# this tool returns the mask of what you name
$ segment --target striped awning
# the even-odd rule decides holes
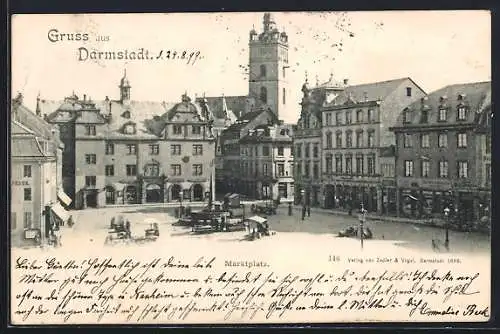
[[[64,205],[68,206],[70,205],[72,201],[70,197],[62,190],[59,190],[57,195],[59,199]]]
[[[69,219],[70,214],[64,208],[60,203],[55,203],[51,208],[52,212],[60,219],[65,222]]]

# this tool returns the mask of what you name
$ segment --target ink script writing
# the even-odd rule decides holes
[[[379,267],[356,268],[329,266],[323,271],[303,273],[273,271],[272,266],[232,267],[224,266],[224,259],[212,257],[201,257],[188,261],[171,256],[141,261],[131,258],[93,257],[75,260],[61,259],[50,257],[34,260],[24,257],[15,258],[12,263],[13,317],[19,323],[37,323],[48,317],[59,323],[154,323],[210,321],[226,322],[289,321],[300,314],[363,314],[365,318],[372,312],[384,311],[403,315],[408,319],[428,319],[443,316],[489,318],[489,307],[476,300],[481,288],[479,282],[480,274],[472,269],[468,272],[428,266],[422,269],[401,266],[396,270]]]

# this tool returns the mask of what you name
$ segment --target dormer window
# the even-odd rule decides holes
[[[407,109],[404,112],[403,118],[404,116],[403,122],[406,123],[410,123],[411,121],[411,112],[412,114],[411,110]]]
[[[421,118],[420,122],[423,123],[428,123],[428,110],[425,110],[425,109],[421,111]]]
[[[173,134],[176,135],[181,135],[182,133],[182,126],[180,125],[173,125]]]
[[[441,121],[446,121],[447,119],[447,109],[442,107],[442,108],[439,109],[439,115],[438,120]]]
[[[123,112],[121,116],[124,118],[125,118],[129,119],[131,116],[131,114],[129,110],[127,110]]]
[[[466,107],[462,105],[458,107],[457,114],[457,120],[462,121],[466,120]]]
[[[459,94],[457,99],[460,101],[463,101],[465,98],[465,94]]]

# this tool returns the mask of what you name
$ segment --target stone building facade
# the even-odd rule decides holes
[[[65,145],[63,156],[63,178],[64,188],[73,200],[75,208],[96,207],[108,205],[164,202],[177,201],[182,191],[185,200],[203,201],[206,197],[214,178],[215,137],[212,132],[213,117],[206,103],[194,104],[185,93],[179,103],[140,101],[131,100],[131,85],[125,73],[120,82],[120,98],[116,100],[108,99],[95,101],[84,95],[83,100],[74,94],[60,102],[39,100],[37,109],[45,111],[47,121],[59,126],[61,139]]]
[[[465,222],[477,221],[490,213],[491,173],[491,82],[475,83],[450,85],[429,94],[406,108],[400,113],[397,126],[393,127],[397,140],[397,158],[396,169],[398,192],[398,214],[407,217],[443,217],[445,208],[451,209],[452,214],[456,214],[459,220]]]

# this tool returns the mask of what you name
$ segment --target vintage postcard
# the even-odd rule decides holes
[[[381,11],[377,12],[297,12],[19,15],[12,16],[12,81],[10,161],[10,321],[12,325],[69,324],[263,324],[373,322],[489,322],[491,311],[490,213],[491,209],[491,52],[490,15],[489,11]]]

